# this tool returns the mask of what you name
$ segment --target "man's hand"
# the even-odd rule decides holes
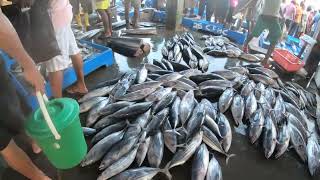
[[[39,72],[36,68],[35,65],[31,65],[33,66],[25,67],[24,68],[24,76],[27,82],[28,82],[34,87],[36,92],[39,91],[43,94],[45,91],[45,81],[41,74]]]

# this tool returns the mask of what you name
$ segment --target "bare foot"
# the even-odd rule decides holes
[[[36,154],[38,154],[42,152],[42,150],[33,139],[31,143],[31,144],[33,152]]]

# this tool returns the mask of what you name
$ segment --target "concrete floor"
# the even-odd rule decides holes
[[[230,159],[229,163],[227,166],[223,157],[218,154],[214,154],[222,167],[223,175],[224,180],[254,180],[258,179],[263,180],[282,180],[286,179],[295,180],[301,180],[318,179],[320,178],[310,178],[308,171],[307,166],[301,163],[296,155],[292,150],[278,160],[273,159],[269,160],[265,159],[260,145],[251,145],[248,141],[247,137],[237,133],[233,129],[233,139],[230,153],[236,154],[236,157]],[[151,42],[153,45],[152,51],[146,59],[139,59],[127,58],[121,55],[117,54],[114,55],[116,62],[112,67],[102,68],[98,70],[86,77],[86,81],[90,90],[96,84],[106,80],[115,78],[121,73],[129,71],[138,67],[141,62],[161,58],[161,48],[166,39],[171,37],[175,32],[168,32],[163,30],[159,30],[160,36],[153,36],[150,38],[143,38],[147,41]],[[77,167],[70,170],[59,172],[59,178],[56,170],[51,166],[43,155],[31,155],[33,161],[50,176],[54,179],[73,180],[91,180],[96,179],[99,174],[99,172],[96,165],[84,168]],[[236,60],[224,58],[210,58],[210,70],[217,70],[244,63],[243,62]],[[191,179],[191,165],[190,161],[183,166],[178,167],[171,170],[174,180],[184,180]],[[2,176],[2,180],[22,180],[26,179],[10,169],[6,169]],[[165,152],[164,162],[168,162],[172,156],[169,152]],[[154,179],[166,179],[161,174]],[[283,75],[288,80],[292,78],[285,75]],[[197,33],[194,33],[197,38],[201,35]],[[28,146],[27,151],[31,154]],[[229,120],[232,124],[232,119]]]

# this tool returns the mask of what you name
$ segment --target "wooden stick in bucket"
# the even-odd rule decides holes
[[[45,120],[50,130],[54,136],[56,140],[62,139],[61,138],[61,137],[59,133],[57,131],[52,121],[45,105],[45,101],[44,100],[45,98],[47,102],[48,100],[48,99],[46,95],[42,96],[41,92],[36,92],[36,96],[41,110],[43,114]]]

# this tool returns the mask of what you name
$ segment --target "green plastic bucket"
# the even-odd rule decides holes
[[[59,169],[68,169],[77,166],[83,159],[87,152],[87,147],[84,136],[81,126],[79,116],[79,105],[75,100],[67,98],[62,98],[58,99],[52,100],[46,103],[46,107],[49,114],[55,127],[56,131],[60,134],[61,138],[57,140],[48,126],[46,121],[40,108],[35,111],[31,116],[26,123],[26,130],[29,135],[35,140],[42,149],[44,153],[52,164]]]

